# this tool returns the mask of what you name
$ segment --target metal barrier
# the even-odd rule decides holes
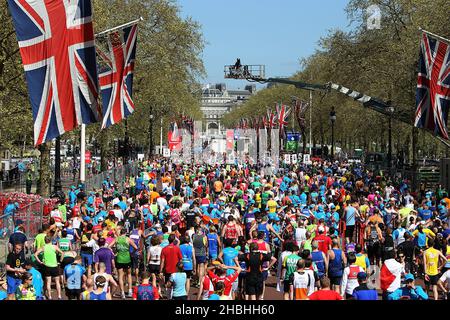
[[[26,188],[24,176],[20,175],[21,176],[17,179],[11,180],[1,180],[0,183],[0,192],[6,192],[4,191],[15,192],[24,192]]]
[[[126,179],[126,177],[133,176],[137,176],[139,173],[139,167],[137,162],[129,164],[114,168],[96,175],[95,175],[85,180],[85,189],[90,191],[91,190],[95,190],[102,189],[103,182],[109,178],[111,181],[119,183],[119,186],[123,187]]]
[[[29,241],[32,241],[37,234],[44,223],[48,223],[49,217],[45,209],[47,209],[46,200],[42,198],[41,199],[23,207],[18,209],[13,215],[6,215],[0,216],[0,269],[5,265],[8,252],[8,243],[10,235],[14,233],[15,221],[21,219],[24,223],[25,233]]]

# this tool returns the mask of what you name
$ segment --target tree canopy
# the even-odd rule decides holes
[[[206,74],[201,56],[205,42],[199,24],[191,18],[182,18],[177,2],[169,0],[92,0],[94,29],[95,33],[126,23],[142,16],[144,20],[138,25],[137,53],[133,89],[133,99],[137,109],[127,120],[130,139],[143,146],[148,145],[150,113],[152,113],[156,124],[163,118],[165,123],[179,113],[189,114],[197,119],[201,117],[199,93],[201,78]],[[0,31],[0,112],[3,120],[0,124],[0,149],[7,149],[17,153],[24,144],[33,149],[33,122],[22,63],[12,21],[6,1],[1,1],[0,6],[0,13],[3,22]],[[110,146],[109,142],[116,138],[124,138],[124,121],[100,132],[100,123],[87,126],[87,140],[98,140],[106,151]],[[79,129],[63,134],[62,139],[75,144],[79,143]],[[40,157],[46,160],[41,166],[45,172],[41,172],[46,178],[40,180],[49,180],[48,157]],[[50,142],[40,149],[47,154],[50,150]],[[157,135],[159,127],[155,125],[153,134]],[[96,42],[102,42],[99,37]],[[42,188],[48,190],[47,185]]]
[[[446,22],[448,12],[442,8],[450,8],[450,1],[446,0],[429,1],[423,0],[351,0],[345,9],[352,31],[333,30],[320,40],[319,47],[313,55],[301,60],[301,68],[289,78],[306,82],[323,84],[331,81],[380,99],[391,102],[396,108],[395,113],[413,123],[415,107],[415,91],[417,83],[417,67],[420,37],[419,27],[442,36],[449,38],[450,30]],[[367,150],[386,151],[388,118],[370,109],[364,109],[362,105],[339,93],[332,91],[324,96],[314,92],[313,107],[313,139],[318,143],[329,143],[331,134],[329,113],[333,105],[337,114],[337,120],[335,125],[337,145],[350,150],[356,147],[363,147]],[[264,114],[267,106],[272,107],[278,102],[290,105],[293,95],[309,101],[309,93],[288,85],[279,85],[262,90],[241,107],[228,115],[224,120],[229,127],[235,125],[241,117],[250,117],[256,114]],[[394,151],[408,151],[411,147],[411,127],[397,121],[393,121],[393,141]],[[419,130],[419,152],[423,155],[434,155],[447,149],[439,141],[423,130]],[[367,17],[366,8],[375,3],[381,10],[381,29],[367,30],[366,21]]]

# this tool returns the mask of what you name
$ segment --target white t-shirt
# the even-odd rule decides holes
[[[160,210],[164,210],[165,207],[168,203],[166,199],[162,197],[158,197],[156,200],[157,203],[160,209]]]
[[[306,240],[306,228],[296,228],[295,231],[295,239],[298,245],[302,243],[302,241]]]
[[[81,223],[81,219],[79,217],[75,217],[72,219],[73,223],[72,225],[74,229],[80,229]]]
[[[356,277],[349,278],[350,274],[350,267],[346,267],[344,270],[343,274],[341,288],[342,286],[342,292],[352,295],[355,288],[359,286],[359,285],[358,281]],[[358,267],[359,269],[358,273],[360,272],[364,272],[364,270],[359,266],[352,265],[352,267]]]
[[[109,280],[110,279],[107,273],[97,273],[93,275],[94,286],[94,290],[98,289],[95,283],[98,276],[102,276],[106,279],[108,280],[108,281],[105,282],[105,285],[103,289],[103,292],[107,293],[108,292]]]
[[[160,265],[160,260],[162,248],[158,245],[156,246],[151,246],[149,250],[150,260],[149,264],[154,265]]]
[[[113,211],[116,218],[118,218],[119,221],[122,221],[124,219],[124,215],[121,209],[114,209]]]
[[[450,290],[450,270],[447,270],[440,278],[439,280],[445,283],[446,280],[447,282],[447,290]]]

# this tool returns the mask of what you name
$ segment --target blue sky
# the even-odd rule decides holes
[[[240,58],[242,64],[264,64],[266,68],[266,77],[289,76],[300,68],[299,60],[312,54],[318,46],[319,39],[333,29],[350,29],[345,10],[348,0],[221,0],[178,0],[183,18],[189,16],[200,23],[206,44],[203,55],[207,76],[202,83],[226,83],[228,88],[242,88],[249,82],[234,80],[224,80],[223,66],[227,64],[234,64],[236,58]]]

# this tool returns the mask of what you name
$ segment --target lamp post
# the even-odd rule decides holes
[[[387,109],[389,113],[388,124],[388,152],[387,156],[388,166],[389,169],[392,169],[392,116],[394,112],[395,111],[393,107],[390,107]],[[391,103],[390,99],[388,102],[389,106]]]
[[[153,108],[154,107],[150,106],[150,113],[149,117],[150,121],[149,133],[150,146],[149,144],[150,151],[149,149],[149,157],[151,158],[153,154],[153,150],[154,146],[153,141],[153,123],[154,121]]]
[[[331,138],[332,142],[331,153],[331,159],[334,160],[334,126],[336,119],[336,113],[333,106],[331,111],[330,112],[331,130]]]
[[[59,135],[56,139],[55,144],[55,166],[54,187],[54,193],[56,193],[61,192],[62,188],[61,177],[61,144]]]

